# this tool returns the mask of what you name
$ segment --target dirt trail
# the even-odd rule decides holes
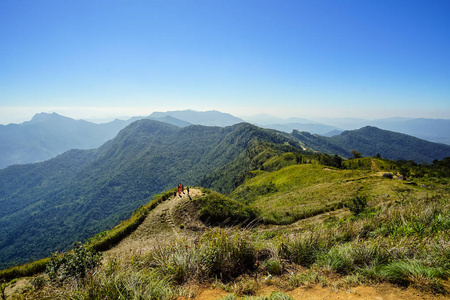
[[[294,289],[290,291],[283,291],[295,299],[326,300],[342,300],[346,299],[353,300],[361,300],[365,299],[376,300],[427,300],[450,299],[450,297],[446,295],[436,295],[424,293],[412,288],[402,288],[385,283],[373,286],[360,286],[343,289],[335,290],[330,287],[323,287],[319,285],[310,285]],[[228,293],[223,290],[215,288],[203,288],[193,300],[202,300],[221,299],[225,297]],[[264,286],[256,292],[258,296],[268,296],[273,292],[279,290],[272,286]],[[186,298],[179,298],[184,300]]]
[[[143,222],[134,232],[124,239],[117,245],[113,248],[104,252],[104,263],[108,263],[111,259],[115,259],[119,261],[123,261],[129,259],[133,256],[148,252],[156,248],[173,241],[177,238],[184,237],[183,230],[178,223],[181,222],[179,215],[181,211],[188,210],[192,201],[190,200],[201,196],[202,192],[198,189],[190,189],[189,196],[186,191],[179,196],[172,197],[160,204],[152,210]],[[192,227],[192,224],[183,224],[183,228]],[[188,219],[187,223],[191,223]],[[195,220],[190,221],[195,222]]]
[[[205,226],[198,218],[198,211],[186,192],[181,198],[177,195],[160,204],[152,210],[142,224],[130,235],[123,240],[114,248],[104,253],[104,264],[114,258],[119,261],[129,260],[134,255],[139,255],[156,249],[179,238],[191,238],[202,232]],[[405,289],[386,283],[373,286],[361,286],[335,289],[331,287],[318,285],[310,285],[283,292],[297,299],[325,299],[329,300],[358,299],[391,300],[398,299],[413,300],[450,299],[450,297],[422,292],[412,288]],[[347,213],[344,209],[340,209],[302,220],[287,226],[260,226],[259,230],[273,230],[290,228],[293,230],[302,228],[307,224],[314,224],[331,216],[341,216]],[[190,299],[204,300],[221,299],[229,293],[221,289],[202,286],[198,288],[195,297]],[[268,296],[273,292],[279,290],[275,286],[262,284],[256,292],[258,296]],[[190,189],[190,197],[193,199],[201,196],[202,192],[197,189]],[[181,297],[177,299],[188,299]]]

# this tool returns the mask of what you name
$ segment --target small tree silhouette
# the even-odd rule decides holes
[[[362,157],[362,153],[361,153],[356,150],[352,150],[351,153],[356,160],[356,158],[360,158]]]

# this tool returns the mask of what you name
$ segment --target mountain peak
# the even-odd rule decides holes
[[[156,112],[152,113],[149,117],[156,118],[160,118],[168,116],[193,124],[211,126],[219,126],[223,127],[233,125],[238,123],[245,122],[242,119],[235,117],[230,114],[220,112],[215,110],[209,111],[180,110],[178,111]]]
[[[52,113],[48,113],[42,112],[34,115],[32,119],[28,122],[25,122],[31,124],[39,123],[51,120],[62,119],[70,119],[54,112]]]

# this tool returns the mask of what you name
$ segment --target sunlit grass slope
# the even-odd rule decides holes
[[[233,198],[246,203],[261,211],[264,222],[278,224],[288,224],[300,219],[342,207],[352,199],[358,196],[365,196],[372,202],[391,197],[401,197],[404,192],[420,194],[425,192],[416,186],[406,186],[402,181],[383,178],[377,171],[355,169],[351,170],[330,168],[319,164],[309,164],[291,165],[272,172],[259,170],[252,172],[248,179],[231,194]],[[381,165],[376,160],[373,165]],[[362,167],[368,163],[364,161]]]

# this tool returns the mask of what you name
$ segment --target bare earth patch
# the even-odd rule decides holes
[[[180,215],[192,215],[187,213],[183,214],[183,210],[191,210],[192,201],[190,200],[201,196],[202,192],[198,189],[191,189],[188,196],[187,191],[179,196],[172,197],[160,204],[151,211],[144,221],[134,232],[124,239],[117,245],[104,253],[104,263],[106,264],[113,258],[119,261],[126,261],[134,256],[149,252],[165,244],[172,242],[177,238],[189,236],[184,233],[185,229],[200,227],[199,221],[194,218],[181,218]]]
[[[322,300],[342,300],[346,299],[353,300],[361,299],[382,300],[425,300],[450,299],[450,297],[445,295],[434,295],[422,292],[412,288],[405,289],[385,283],[374,286],[360,286],[348,289],[343,289],[336,291],[329,287],[323,287],[319,285],[313,285],[306,287],[300,287],[285,293],[291,296],[295,299]],[[220,299],[227,295],[228,293],[220,289],[205,288],[199,292],[197,297],[191,298],[198,300],[209,300]],[[268,296],[273,292],[279,290],[272,286],[264,286],[257,292],[257,296]]]

